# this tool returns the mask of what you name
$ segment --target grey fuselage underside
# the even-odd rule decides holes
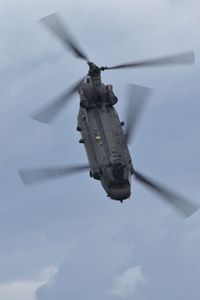
[[[96,94],[87,94],[87,88],[90,92],[89,84],[85,83],[83,87],[86,97],[90,99],[92,103],[97,103],[91,108],[87,108],[80,107],[78,118],[78,126],[81,132],[82,140],[84,144],[91,170],[90,174],[92,177],[101,181],[102,185],[106,192],[112,199],[123,200],[130,197],[131,190],[130,177],[133,172],[133,168],[128,148],[126,141],[126,137],[123,131],[122,126],[117,113],[113,105],[106,105],[106,87],[101,83],[100,92],[101,90],[101,98]]]

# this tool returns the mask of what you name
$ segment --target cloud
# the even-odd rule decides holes
[[[14,300],[12,299],[19,300],[35,300],[35,291],[37,288],[41,283],[36,281],[15,281],[17,282],[13,282],[0,285],[0,300]]]
[[[128,269],[114,279],[114,283],[113,288],[111,292],[112,295],[117,296],[121,298],[124,298],[129,297],[134,295],[139,285],[146,282],[146,280],[142,272],[142,266],[136,266]]]
[[[151,201],[146,215],[143,204],[137,204],[135,208],[135,213],[132,205],[128,210],[115,209],[115,213],[110,220],[111,210],[105,211],[100,218],[90,226],[90,230],[86,233],[82,230],[82,238],[71,248],[64,262],[61,263],[55,276],[46,284],[44,284],[37,289],[36,296],[36,300],[49,300],[60,299],[60,300],[76,298],[78,300],[84,299],[91,300],[95,297],[96,300],[113,300],[117,298],[121,298],[134,299],[134,295],[139,300],[145,300],[149,298],[156,299],[179,299],[187,300],[190,293],[193,298],[198,294],[198,288],[197,280],[200,275],[200,270],[197,261],[200,249],[199,236],[199,230],[193,239],[190,235],[190,231],[196,227],[199,221],[198,215],[194,216],[187,223],[180,222],[175,218],[162,214],[155,204],[151,197],[147,196],[146,200]],[[157,218],[152,218],[152,213],[153,209],[158,214]],[[142,215],[141,211],[141,205],[144,210]],[[189,241],[185,238],[189,235]]]
[[[14,290],[22,296],[22,287],[28,291],[23,293],[28,297],[33,297],[33,289],[37,289],[36,297],[40,300],[71,299],[91,300],[113,299],[117,296],[108,293],[113,290],[123,293],[137,293],[137,300],[156,299],[196,299],[198,294],[199,267],[198,258],[200,250],[199,237],[199,220],[192,218],[189,226],[174,221],[175,215],[149,193],[144,191],[133,182],[131,199],[123,205],[108,200],[98,182],[90,180],[89,176],[83,175],[24,190],[15,169],[25,166],[37,166],[49,164],[65,164],[76,161],[86,161],[85,151],[78,146],[79,135],[75,133],[78,97],[75,98],[73,104],[62,118],[57,121],[55,127],[48,127],[30,120],[29,116],[45,102],[67,87],[75,80],[88,71],[86,65],[72,56],[46,31],[36,22],[39,18],[56,11],[60,11],[64,19],[90,57],[99,64],[113,64],[136,59],[195,48],[197,59],[197,67],[117,71],[102,73],[103,82],[112,83],[119,100],[118,110],[120,114],[126,102],[124,91],[126,82],[131,82],[152,87],[155,91],[134,143],[134,165],[150,174],[198,199],[199,191],[200,160],[199,125],[199,32],[199,1],[182,1],[172,6],[168,0],[102,1],[87,0],[83,1],[47,0],[42,1],[36,0],[2,0],[0,6],[1,24],[0,28],[1,40],[0,52],[1,74],[1,107],[0,116],[1,156],[0,242],[0,283],[5,297]],[[49,265],[59,265],[58,271],[52,279],[41,281],[37,274]],[[143,280],[143,269],[135,269],[142,265],[145,272],[146,285]]]
[[[51,300],[56,298],[63,299],[68,298],[85,299],[92,300],[96,294],[96,299],[105,299],[110,298],[109,291],[112,285],[112,280],[121,268],[127,268],[130,253],[132,248],[128,247],[123,247],[123,242],[113,239],[116,233],[114,226],[110,224],[108,231],[102,222],[94,222],[88,232],[82,232],[82,236],[78,242],[72,247],[63,263],[59,267],[56,276],[47,284],[42,285],[37,291],[36,298],[40,300],[46,299]],[[107,224],[108,219],[104,215],[104,220]]]
[[[9,282],[2,284],[0,284],[0,300],[35,300],[35,292],[38,287],[42,284],[44,284],[49,281],[52,275],[56,273],[56,269],[55,267],[51,267],[47,269],[40,273],[37,279],[20,281],[16,280],[16,281]]]

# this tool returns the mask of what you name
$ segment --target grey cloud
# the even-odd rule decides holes
[[[113,225],[109,228],[103,224],[94,224],[93,229],[85,236],[83,233],[82,241],[73,247],[69,253],[64,264],[61,265],[58,273],[52,281],[49,286],[42,286],[37,292],[37,299],[53,299],[56,297],[63,299],[66,297],[71,297],[79,299],[84,298],[91,299],[95,297],[99,299],[103,297],[106,299],[109,298],[113,298],[110,292],[112,288],[112,280],[116,272],[121,272],[124,267],[128,267],[128,262],[130,253],[130,249],[122,248],[118,241],[113,241],[112,236],[115,232],[116,229],[111,229]],[[107,217],[102,219],[103,222],[108,221]]]
[[[137,299],[142,300],[152,297],[174,299],[190,292],[193,296],[197,295],[199,272],[198,256],[199,248],[199,230],[198,213],[185,225],[176,221],[176,215],[156,198],[133,183],[133,195],[129,202],[122,206],[108,200],[97,182],[93,182],[86,174],[27,190],[23,187],[17,175],[16,169],[20,167],[87,161],[84,151],[77,143],[79,136],[75,133],[78,99],[74,98],[68,111],[64,112],[53,127],[44,126],[29,119],[29,115],[42,104],[74,81],[87,71],[87,66],[73,57],[36,22],[39,18],[55,11],[59,11],[86,51],[99,64],[110,64],[192,48],[196,49],[197,63],[196,67],[114,72],[103,73],[103,81],[112,83],[120,100],[118,107],[121,117],[126,100],[125,95],[125,83],[131,82],[152,87],[155,92],[144,115],[134,143],[131,147],[134,163],[138,168],[198,200],[199,194],[199,114],[198,51],[200,47],[198,38],[199,6],[197,2],[184,3],[178,10],[165,1],[132,1],[126,0],[122,3],[114,1],[73,1],[70,5],[63,1],[37,1],[7,0],[1,2],[0,10],[1,22],[0,31],[2,39],[0,48],[1,76],[1,109],[0,113],[1,161],[0,238],[1,242],[0,253],[0,282],[35,277],[37,273],[50,265],[60,265],[58,275],[50,286],[41,287],[37,293],[38,300],[47,300],[82,292],[89,298],[95,295],[107,298],[111,297],[107,293],[111,290],[114,278],[132,266],[142,265],[147,283],[136,292]],[[187,289],[181,289],[189,279],[189,275],[192,280]]]
[[[37,292],[37,299],[41,300],[70,297],[89,299],[95,298],[116,299],[116,293],[110,293],[114,279],[138,262],[144,267],[142,268],[145,280],[145,285],[139,286],[134,291],[135,298],[141,300],[158,297],[164,299],[180,297],[185,300],[191,294],[194,298],[198,293],[198,286],[195,281],[199,276],[199,268],[195,261],[198,255],[200,245],[193,242],[188,243],[186,237],[191,229],[198,220],[198,215],[185,224],[176,221],[168,217],[163,219],[163,222],[153,222],[150,218],[144,222],[144,226],[137,225],[138,220],[132,221],[130,215],[126,213],[122,217],[124,225],[128,216],[128,223],[126,227],[121,226],[121,232],[117,217],[112,219],[112,223],[118,228],[118,232],[110,229],[105,230],[105,224],[100,226],[94,226],[89,235],[83,238],[82,243],[76,245],[69,254],[65,262],[61,266],[56,277],[52,279],[49,284],[40,288]],[[126,298],[131,299],[133,295],[131,292]],[[167,226],[166,220],[172,224]]]

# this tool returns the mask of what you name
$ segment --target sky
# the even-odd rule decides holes
[[[122,205],[107,198],[99,183],[84,174],[29,188],[24,187],[17,173],[17,168],[76,163],[83,163],[87,161],[83,146],[78,144],[79,134],[75,131],[79,101],[77,94],[66,111],[62,113],[52,126],[41,124],[28,117],[50,99],[64,90],[87,72],[87,65],[72,55],[38,23],[39,18],[58,11],[90,58],[100,65],[110,65],[187,50],[195,49],[196,61],[194,66],[131,70],[110,71],[102,75],[103,82],[112,83],[119,100],[117,107],[121,120],[125,114],[127,83],[134,83],[152,88],[153,92],[130,150],[136,168],[174,188],[199,203],[200,154],[199,129],[200,125],[199,78],[199,29],[200,3],[196,0],[131,0],[117,1],[78,0],[72,1],[34,0],[0,0],[0,6],[0,80],[0,100],[1,104],[0,119],[1,150],[0,157],[1,194],[0,201],[0,300],[19,300],[88,299],[104,300],[125,299],[140,300],[153,299],[158,300],[197,299],[200,294],[199,284],[200,272],[200,230],[199,211],[187,219],[182,219],[156,196],[145,190],[133,181],[131,198]]]

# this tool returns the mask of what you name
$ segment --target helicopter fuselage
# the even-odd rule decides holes
[[[96,76],[96,78],[92,77],[89,77],[79,90],[80,100],[80,108],[78,116],[78,126],[77,128],[81,133],[82,138],[79,142],[84,144],[91,170],[90,171],[90,175],[95,179],[100,180],[102,185],[108,196],[112,199],[122,201],[130,197],[131,191],[131,176],[133,173],[133,167],[126,140],[126,137],[123,131],[123,122],[120,122],[118,115],[113,105],[118,101],[112,90],[112,86],[101,83],[100,77]]]

